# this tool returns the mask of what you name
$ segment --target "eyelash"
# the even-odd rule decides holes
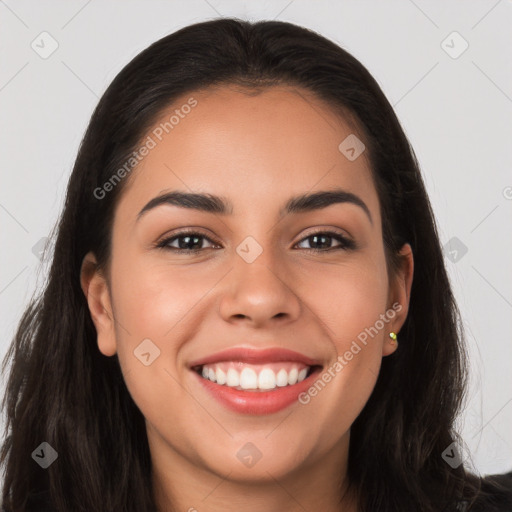
[[[203,251],[208,248],[196,249],[179,249],[174,247],[170,247],[169,243],[175,240],[183,237],[196,235],[201,238],[207,240],[213,244],[218,245],[217,243],[207,236],[199,232],[191,230],[186,230],[175,234],[171,237],[166,238],[161,241],[156,243],[155,247],[181,254],[185,253],[194,254]],[[321,230],[309,234],[298,242],[296,245],[314,236],[322,235],[326,235],[338,241],[342,245],[325,249],[303,249],[309,252],[318,253],[323,253],[335,250],[353,250],[357,248],[355,242],[349,239],[337,232],[331,231],[321,231]]]

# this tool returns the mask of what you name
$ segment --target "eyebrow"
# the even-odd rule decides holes
[[[137,221],[147,212],[159,206],[166,204],[177,206],[183,208],[187,208],[209,213],[224,215],[231,215],[233,212],[233,205],[229,200],[223,197],[205,193],[192,193],[181,191],[171,191],[158,196],[152,199],[142,208],[137,217]],[[341,189],[335,189],[299,195],[289,199],[283,208],[279,211],[280,218],[287,214],[300,213],[322,209],[334,204],[343,203],[348,203],[353,204],[361,208],[366,214],[373,225],[373,222],[370,210],[361,198],[354,194]]]

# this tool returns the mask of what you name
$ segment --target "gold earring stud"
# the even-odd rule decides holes
[[[396,333],[392,332],[391,333],[390,331],[389,336],[391,339],[391,343],[393,344],[397,343],[397,337]]]

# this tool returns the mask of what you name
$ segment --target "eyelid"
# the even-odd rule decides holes
[[[160,237],[158,239],[155,243],[156,244],[162,241],[164,241],[180,236],[184,236],[188,234],[198,234],[205,237],[212,241],[216,243],[220,243],[219,241],[215,241],[214,235],[209,232],[203,228],[191,226],[191,227],[178,228],[170,232],[167,232]]]
[[[326,227],[317,227],[311,228],[306,230],[305,234],[302,234],[299,242],[308,237],[318,234],[335,234],[349,241],[353,241],[353,237],[345,230],[332,226]]]

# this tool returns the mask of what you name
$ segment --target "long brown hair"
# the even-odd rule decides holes
[[[53,258],[45,290],[27,306],[2,367],[12,362],[3,403],[8,418],[0,462],[5,468],[3,511],[24,512],[40,493],[45,492],[57,512],[100,511],[149,512],[155,509],[151,488],[151,462],[143,417],[126,388],[117,356],[105,357],[98,350],[95,330],[80,284],[81,261],[88,251],[93,251],[102,267],[109,261],[114,209],[129,178],[125,178],[101,200],[94,193],[120,168],[164,109],[181,95],[213,85],[235,84],[252,90],[290,83],[311,92],[341,114],[347,113],[355,119],[366,146],[381,207],[383,236],[390,273],[397,261],[397,251],[405,241],[412,245],[416,265],[408,317],[401,331],[401,347],[393,357],[385,358],[373,394],[351,428],[348,478],[359,497],[363,511],[444,511],[463,496],[470,500],[479,492],[477,482],[463,467],[451,468],[442,458],[443,451],[458,437],[452,427],[464,396],[466,369],[461,323],[447,275],[433,215],[416,158],[392,108],[374,79],[361,63],[337,45],[314,32],[289,23],[274,21],[251,22],[225,18],[191,25],[157,41],[133,59],[113,80],[93,113],[69,181],[64,209],[58,223]],[[35,464],[30,455],[44,440],[58,452],[58,460],[45,470]]]

